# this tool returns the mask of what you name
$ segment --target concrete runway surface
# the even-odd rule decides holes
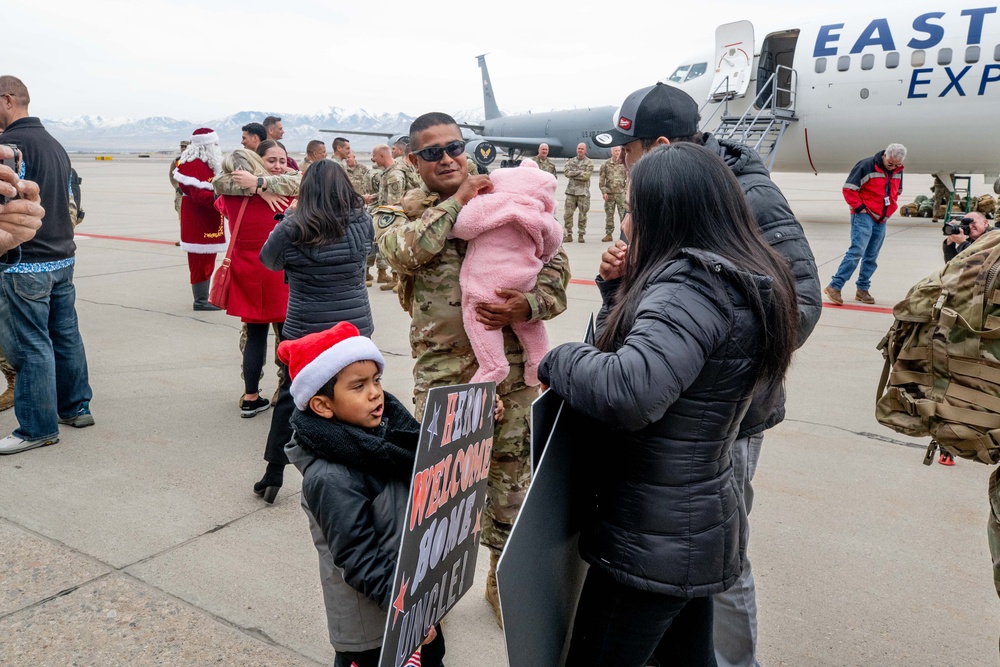
[[[0,664],[22,666],[103,665],[331,665],[334,657],[327,637],[316,555],[299,502],[299,474],[290,469],[275,506],[266,506],[250,489],[263,472],[262,453],[271,413],[240,419],[239,322],[223,313],[193,313],[185,254],[172,243],[179,237],[165,155],[147,159],[116,155],[111,162],[76,154],[87,217],[78,229],[77,306],[88,354],[96,427],[64,430],[57,445],[0,459]],[[921,465],[926,440],[909,439],[881,427],[873,417],[874,393],[883,362],[875,346],[892,322],[888,311],[910,285],[941,264],[941,228],[927,219],[893,218],[873,281],[876,307],[825,308],[819,326],[796,356],[788,381],[787,419],[767,433],[757,474],[750,551],[759,589],[760,659],[765,666],[996,665],[1000,614],[986,538],[988,467],[961,460],[953,468]],[[839,192],[845,175],[775,175],[805,227],[825,286],[848,246],[848,212]],[[502,636],[481,593],[488,558],[483,550],[475,588],[444,621],[449,667],[506,665]],[[574,274],[569,309],[547,327],[553,344],[579,339],[600,298],[592,282],[601,255],[604,215],[595,177],[587,243],[567,245]],[[407,318],[393,293],[369,290],[376,323],[375,340],[388,358],[384,386],[406,401],[412,390]],[[907,175],[902,203],[929,192],[930,176]],[[276,381],[269,354],[261,394],[270,396]],[[13,411],[0,413],[0,428],[7,434],[16,426]]]

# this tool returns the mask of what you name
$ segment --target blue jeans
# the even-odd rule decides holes
[[[846,282],[852,276],[860,260],[861,268],[856,283],[857,290],[869,290],[872,276],[877,268],[877,260],[885,235],[886,223],[879,224],[874,221],[868,213],[863,212],[851,215],[851,244],[830,284],[834,289],[841,290]]]
[[[72,417],[80,411],[82,404],[92,399],[86,358],[75,308],[75,288],[73,282],[73,265],[50,272],[17,274],[13,273],[0,273],[0,345],[18,376],[15,386],[15,412],[19,425],[13,435],[29,441],[58,435],[58,417]]]

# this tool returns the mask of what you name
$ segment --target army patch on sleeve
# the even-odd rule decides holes
[[[378,215],[376,223],[379,229],[386,229],[392,226],[397,216],[393,213],[382,213]]]

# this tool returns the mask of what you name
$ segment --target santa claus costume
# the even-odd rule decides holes
[[[194,310],[219,310],[208,302],[210,283],[215,266],[215,258],[217,253],[226,251],[227,246],[223,216],[214,206],[214,194],[212,182],[221,169],[222,155],[217,134],[211,128],[199,128],[193,132],[190,145],[183,151],[173,175],[183,195],[180,214],[181,228],[181,248],[187,252],[194,303]]]

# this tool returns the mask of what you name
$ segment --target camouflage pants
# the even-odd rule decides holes
[[[993,563],[993,572],[995,587],[1000,597],[1000,467],[996,467],[990,477],[988,491],[990,505],[991,509],[987,526],[989,545]]]
[[[277,368],[276,374],[278,379],[279,387],[283,379],[283,371],[284,367],[279,360],[277,353],[277,348],[280,342],[282,341],[278,324],[272,324],[272,331],[274,335],[274,357],[273,361]],[[247,340],[247,328],[246,323],[242,323],[241,332],[239,342],[239,348],[241,356],[244,352]],[[241,362],[241,379],[245,379],[244,376]],[[262,369],[259,379],[263,379],[264,374]]]
[[[370,271],[373,265],[377,265],[378,271],[390,272],[391,270],[388,264],[379,251],[377,244],[373,243],[367,259],[367,267]]]
[[[579,233],[585,233],[590,205],[590,198],[589,194],[577,195],[567,194],[565,204],[564,223],[566,234],[572,234],[573,228],[573,219],[574,213],[579,207],[578,226]]]
[[[605,228],[606,234],[612,234],[615,228],[614,215],[616,207],[618,209],[619,224],[625,215],[625,193],[620,193],[612,194],[608,193],[607,199],[604,203],[604,208],[606,216],[606,221]]]
[[[499,555],[503,550],[530,484],[531,469],[530,458],[530,406],[539,394],[538,387],[529,387],[523,383],[523,364],[511,364],[511,371],[506,380],[498,385],[497,392],[505,407],[504,417],[495,427],[488,481],[486,505],[483,515],[481,544]],[[419,420],[424,408],[426,395],[421,393],[415,396],[416,409],[415,414]]]

